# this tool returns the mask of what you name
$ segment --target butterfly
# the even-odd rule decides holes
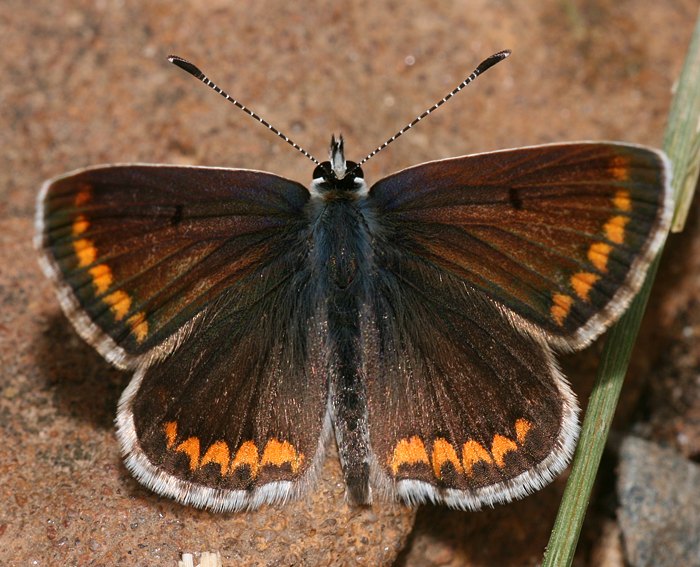
[[[585,348],[622,314],[639,288],[668,228],[671,214],[670,163],[662,152],[635,145],[606,142],[559,143],[477,154],[419,164],[367,185],[361,164],[346,160],[343,140],[332,138],[329,161],[317,164],[309,186],[269,173],[240,169],[134,164],[89,167],[46,181],[39,194],[35,238],[43,270],[55,285],[62,308],[80,335],[114,366],[134,373],[118,405],[117,434],[128,470],[147,488],[186,504],[218,511],[238,511],[301,496],[314,488],[330,437],[337,443],[349,503],[363,506],[378,497],[413,504],[430,501],[470,511],[523,496],[546,485],[568,465],[578,436],[578,403],[552,352]],[[279,133],[213,84],[193,64],[173,56],[172,61]],[[462,86],[509,54],[501,51],[483,62]],[[377,149],[383,148],[457,91],[461,86]]]

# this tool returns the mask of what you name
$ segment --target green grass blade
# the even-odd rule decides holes
[[[628,310],[613,327],[608,335],[594,386],[583,423],[581,436],[563,498],[543,561],[543,567],[566,567],[572,564],[582,525],[625,375],[659,262],[660,253],[650,267],[645,283]],[[696,25],[671,110],[664,140],[664,148],[674,165],[673,187],[677,205],[674,217],[674,228],[682,225],[697,182],[700,159],[700,138],[698,126],[700,122],[700,17]]]
[[[669,115],[669,119],[664,138],[664,149],[674,163],[674,177],[673,184],[676,197],[676,208],[671,232],[678,232],[682,231],[698,181],[700,170],[700,15],[699,15]]]

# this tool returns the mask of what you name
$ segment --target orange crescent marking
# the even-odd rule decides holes
[[[613,248],[608,244],[599,242],[591,245],[588,252],[588,258],[591,262],[599,271],[604,273],[607,272],[607,266],[609,255]]]
[[[506,454],[512,451],[517,451],[518,448],[515,442],[504,436],[496,434],[493,439],[491,451],[495,464],[501,468],[505,466],[504,458]]]
[[[115,319],[118,321],[122,320],[129,311],[131,307],[131,299],[128,294],[121,290],[117,290],[103,298],[103,301],[109,305]]]
[[[192,472],[199,468],[200,448],[200,442],[198,438],[194,437],[190,437],[178,445],[175,449],[175,451],[184,453],[189,457],[190,461],[189,467]]]
[[[616,244],[623,244],[625,236],[625,226],[630,220],[629,216],[617,215],[609,219],[609,220],[603,227],[608,240]]]
[[[392,457],[389,462],[392,471],[396,475],[401,465],[409,465],[421,463],[429,466],[430,462],[428,456],[425,446],[421,439],[417,436],[413,436],[409,439],[401,439],[395,446]]]
[[[280,466],[286,463],[290,463],[293,473],[297,472],[303,459],[303,455],[297,453],[296,449],[287,441],[281,442],[273,438],[267,441],[261,460],[260,466],[271,465]]]
[[[211,445],[207,450],[199,465],[201,467],[212,462],[220,465],[220,473],[222,476],[227,473],[230,456],[229,448],[226,442],[222,440],[220,440]]]
[[[587,301],[589,300],[590,291],[595,284],[600,278],[600,276],[589,272],[579,272],[572,275],[570,281],[573,288],[578,297],[582,300]]]
[[[434,475],[438,478],[442,478],[442,466],[447,462],[451,463],[459,474],[463,473],[463,469],[456,452],[453,446],[445,438],[437,438],[433,443],[432,458]]]
[[[137,343],[143,342],[147,337],[149,330],[149,326],[144,313],[142,312],[138,312],[126,320],[130,327]]]
[[[259,453],[257,447],[253,441],[245,441],[239,448],[229,468],[229,473],[233,473],[238,468],[246,465],[250,467],[250,473],[252,478],[256,478],[259,467]]]
[[[87,231],[90,225],[85,216],[79,214],[73,222],[72,228],[72,232],[73,236],[77,236]]]
[[[175,421],[171,421],[165,423],[163,427],[166,438],[166,448],[171,449],[175,442],[177,435],[177,424]]]
[[[552,297],[553,304],[550,309],[550,313],[557,325],[562,326],[570,311],[573,300],[570,296],[563,294],[555,293]]]
[[[493,462],[492,458],[488,451],[479,443],[473,440],[469,440],[463,445],[462,454],[462,458],[465,474],[469,475],[472,472],[473,466],[479,462],[484,462],[488,464]]]
[[[630,165],[630,159],[625,157],[619,156],[611,158],[608,170],[612,177],[618,180],[622,181],[626,181],[629,179]]]
[[[113,275],[110,268],[105,264],[99,264],[88,270],[88,272],[92,278],[94,286],[96,290],[96,295],[100,295],[106,292],[113,283]]]
[[[86,204],[91,200],[92,196],[92,185],[85,183],[80,183],[78,189],[74,202],[76,206],[80,207]]]
[[[618,190],[612,200],[615,207],[622,211],[628,212],[632,210],[631,198],[629,190],[621,189],[623,190]]]
[[[78,268],[86,267],[94,262],[97,254],[97,251],[92,241],[87,239],[80,239],[73,241],[73,248],[75,253],[78,258]]]
[[[519,444],[522,445],[524,442],[528,433],[532,427],[532,425],[527,419],[521,418],[515,421],[515,425],[516,437]]]

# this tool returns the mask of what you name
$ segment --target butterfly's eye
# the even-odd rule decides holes
[[[327,180],[332,179],[335,177],[333,174],[331,166],[330,161],[325,161],[316,167],[313,172],[312,179],[323,179]]]
[[[346,168],[350,176],[354,178],[359,178],[364,179],[364,173],[362,169],[358,167],[356,162],[350,161],[346,161]]]

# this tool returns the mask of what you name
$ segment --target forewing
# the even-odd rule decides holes
[[[663,241],[671,216],[670,170],[667,159],[659,152],[637,146],[609,143],[571,143],[516,149],[431,162],[401,171],[374,184],[369,199],[385,227],[386,237],[419,262],[456,277],[468,287],[480,291],[503,308],[505,314],[521,323],[530,333],[540,335],[559,347],[579,348],[589,343],[620,315],[642,283],[648,265]]]
[[[250,276],[278,256],[306,225],[302,210],[310,194],[302,185],[273,175],[254,171],[172,166],[128,165],[90,168],[50,180],[43,187],[38,202],[36,244],[42,255],[42,268],[58,287],[60,303],[82,337],[116,366],[134,368],[167,355],[184,339],[197,315],[232,286],[243,293],[243,287],[255,283]]]

